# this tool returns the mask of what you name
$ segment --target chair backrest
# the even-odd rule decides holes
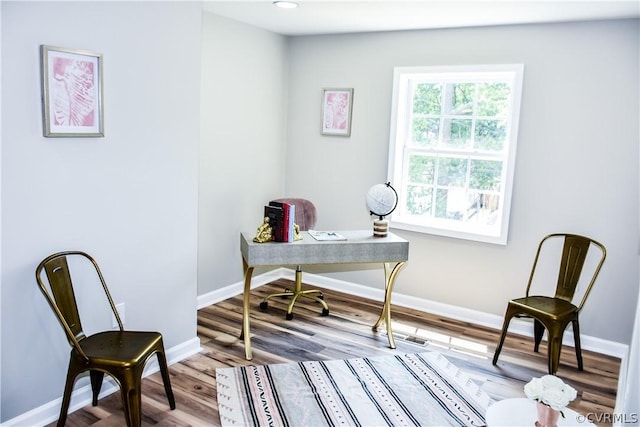
[[[41,262],[36,269],[36,277],[37,283],[66,333],[69,342],[84,358],[87,358],[79,343],[85,336],[81,322],[67,258],[71,256],[79,256],[85,258],[91,262],[102,285],[114,316],[118,323],[120,330],[123,330],[123,325],[98,265],[96,261],[89,255],[80,251],[65,251],[50,255]],[[49,284],[50,292],[42,276],[45,272]]]
[[[601,254],[581,301],[578,305],[578,309],[581,309],[588,296],[604,262],[606,257],[606,248],[600,243],[590,238],[580,235],[564,233],[556,233],[545,236],[539,243],[528,284],[526,294],[528,296],[534,274],[543,246],[548,242],[554,239],[563,239],[562,250],[555,294],[555,298],[562,299],[571,302],[573,298],[580,279],[586,258],[589,251],[594,246],[600,249]]]
[[[315,205],[309,200],[301,198],[282,198],[274,200],[276,201],[295,205],[295,217],[294,222],[299,226],[301,231],[306,231],[315,227],[317,220],[317,211]]]

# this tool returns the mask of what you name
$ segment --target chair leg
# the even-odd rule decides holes
[[[581,344],[579,327],[579,323],[577,318],[572,321],[573,327],[574,338],[575,346],[576,358],[577,356],[578,369],[583,372],[583,361],[581,351]]]
[[[552,337],[554,338],[549,338],[548,361],[548,374],[555,375],[558,369],[559,365],[560,356],[561,350],[561,339],[557,337]]]
[[[172,391],[166,358],[164,352],[157,351],[157,356],[158,362],[163,380],[165,390],[169,403],[170,409],[174,410],[176,407],[174,395]]]
[[[548,340],[548,371],[550,375],[555,375],[559,367],[561,351],[562,349],[563,333],[567,326],[567,322],[563,324],[553,323],[547,326]]]
[[[292,320],[293,316],[292,310],[297,300],[302,294],[302,293],[295,292],[292,296],[290,301],[287,307],[286,318],[288,320]]]
[[[78,373],[73,365],[73,361],[70,361],[69,367],[66,380],[60,412],[59,419],[58,417],[57,427],[64,427],[66,423],[67,414],[69,409],[70,401],[71,396],[76,377]]]
[[[142,366],[138,369],[134,370],[129,369],[122,373],[120,380],[121,386],[121,392],[124,415],[128,427],[141,427],[141,386]]]
[[[103,371],[91,370],[90,372],[90,376],[92,391],[92,406],[98,406],[98,398],[101,388],[104,375]]]
[[[538,352],[539,350],[539,346],[542,340],[544,332],[545,329],[543,323],[538,320],[534,318],[534,352]]]
[[[511,319],[514,314],[511,314],[508,308],[504,319],[501,336],[498,344],[494,353],[492,364],[495,365],[497,364],[499,355],[505,340],[509,324]]]
[[[300,296],[313,300],[323,306],[323,313],[327,312],[328,315],[329,308],[327,304],[324,300],[324,295],[323,297],[322,293],[317,290],[307,290],[301,292]],[[317,296],[311,294],[318,293],[320,294]]]

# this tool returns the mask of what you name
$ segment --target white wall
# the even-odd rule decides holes
[[[525,67],[521,119],[508,245],[498,246],[408,232],[396,232],[410,241],[410,260],[396,281],[396,292],[502,316],[508,300],[523,293],[537,243],[547,233],[565,231],[588,235],[606,244],[609,256],[581,317],[582,334],[626,344],[630,342],[638,291],[638,149],[639,121],[638,20],[517,26],[304,37],[291,39],[286,193],[303,194],[317,203],[319,211],[318,229],[370,228],[370,220],[363,198],[370,185],[386,181],[393,66],[523,63]],[[350,138],[320,136],[320,92],[322,87],[354,87],[353,126]],[[317,270],[332,277],[369,286],[382,287],[381,273],[375,270],[333,272],[326,268]]]
[[[199,2],[2,2],[2,182],[1,315],[2,358],[1,404],[2,422],[61,396],[70,350],[57,322],[37,288],[33,272],[41,259],[53,252],[70,249],[84,249],[98,259],[116,301],[125,303],[127,327],[162,331],[167,349],[196,338],[197,246],[197,191],[201,18]],[[39,50],[41,44],[97,51],[104,54],[105,138],[42,138]]]
[[[283,196],[285,169],[286,117],[287,75],[287,38],[205,12],[203,16],[201,109],[202,113],[199,167],[199,217],[198,294],[201,295],[242,279],[242,269],[239,245],[241,231],[253,232],[261,224],[263,207],[269,200]]]

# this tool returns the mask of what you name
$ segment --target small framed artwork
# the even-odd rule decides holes
[[[43,109],[43,128],[45,137],[104,137],[103,74],[103,65],[102,54],[83,50],[66,49],[42,45],[41,50],[42,93]]]
[[[350,136],[351,130],[351,122],[353,98],[353,88],[322,88],[322,126],[321,133],[324,135]]]

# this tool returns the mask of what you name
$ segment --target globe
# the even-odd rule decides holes
[[[378,216],[381,220],[386,216],[393,212],[397,205],[398,201],[398,197],[394,188],[393,188],[388,181],[386,184],[377,184],[373,186],[367,191],[366,202],[371,214]]]

